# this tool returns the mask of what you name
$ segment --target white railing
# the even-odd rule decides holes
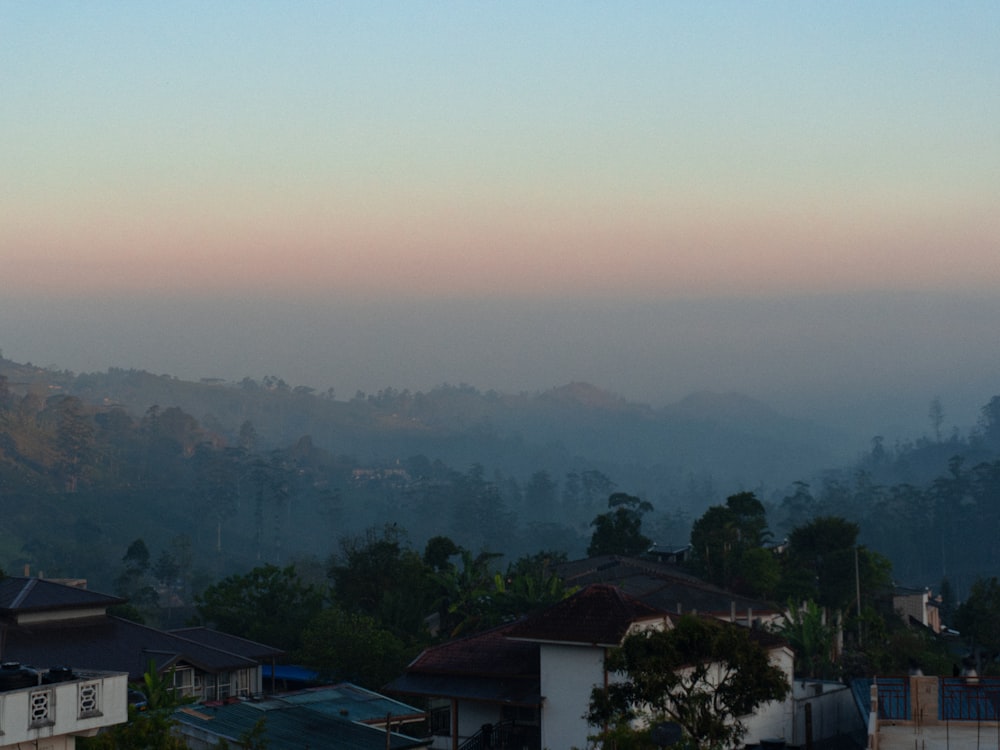
[[[125,722],[127,718],[127,673],[84,672],[64,681],[35,685],[0,691],[0,746],[15,746],[19,743],[33,743],[41,739],[68,736],[90,736],[101,728]]]

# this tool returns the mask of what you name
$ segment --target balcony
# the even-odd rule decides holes
[[[61,744],[53,740],[72,736],[92,736],[102,728],[125,722],[127,718],[127,673],[76,671],[60,668],[41,673],[16,665],[4,664],[0,670],[0,750],[17,747],[21,742],[33,746],[41,740],[56,747]]]

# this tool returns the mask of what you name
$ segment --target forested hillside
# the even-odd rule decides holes
[[[659,545],[686,545],[693,519],[731,493],[748,488],[764,500],[775,534],[820,515],[839,515],[860,522],[863,541],[892,558],[897,578],[909,584],[937,584],[946,573],[962,586],[977,574],[995,574],[1000,555],[989,533],[1000,519],[1000,401],[985,408],[983,423],[965,435],[935,436],[889,446],[877,439],[849,469],[840,452],[823,449],[837,440],[816,427],[789,420],[744,397],[703,394],[662,410],[634,404],[582,383],[539,394],[482,393],[469,386],[442,386],[425,394],[387,390],[343,400],[270,377],[238,383],[192,382],[132,370],[76,375],[2,360],[0,369],[0,566],[13,571],[27,564],[47,575],[83,576],[109,591],[121,572],[123,555],[134,539],[143,538],[166,574],[202,581],[262,564],[325,558],[344,537],[393,522],[419,547],[435,535],[447,535],[467,549],[497,551],[512,558],[547,548],[582,556],[592,531],[590,524],[615,489],[652,502],[646,531]]]

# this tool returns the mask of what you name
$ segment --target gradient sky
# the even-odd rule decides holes
[[[0,3],[0,346],[8,357],[81,370],[128,365],[190,377],[289,374],[289,380],[346,392],[462,381],[503,389],[544,388],[583,378],[640,399],[663,402],[691,390],[741,388],[769,398],[789,391],[909,392],[924,401],[959,384],[994,380],[1000,369],[1000,146],[1000,3],[994,2],[342,2],[49,2]],[[933,355],[913,364],[911,349],[948,352],[950,367]],[[863,311],[879,311],[878,335],[857,322]],[[641,361],[643,378],[621,364]]]

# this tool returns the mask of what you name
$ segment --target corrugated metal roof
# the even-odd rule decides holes
[[[384,722],[386,716],[422,716],[423,712],[414,707],[350,683],[342,683],[334,686],[313,688],[279,696],[279,700],[291,705],[302,705],[327,715],[347,718],[353,721],[371,722],[376,721]]]
[[[275,700],[258,703],[244,702],[214,707],[196,706],[176,712],[175,716],[181,725],[194,728],[234,742],[251,731],[260,719],[264,720],[264,730],[269,750],[301,750],[306,747],[316,750],[386,750],[386,732],[344,718],[329,716],[305,706],[287,704],[275,706]],[[431,742],[394,733],[389,737],[389,747],[393,750],[404,750],[426,746]]]

